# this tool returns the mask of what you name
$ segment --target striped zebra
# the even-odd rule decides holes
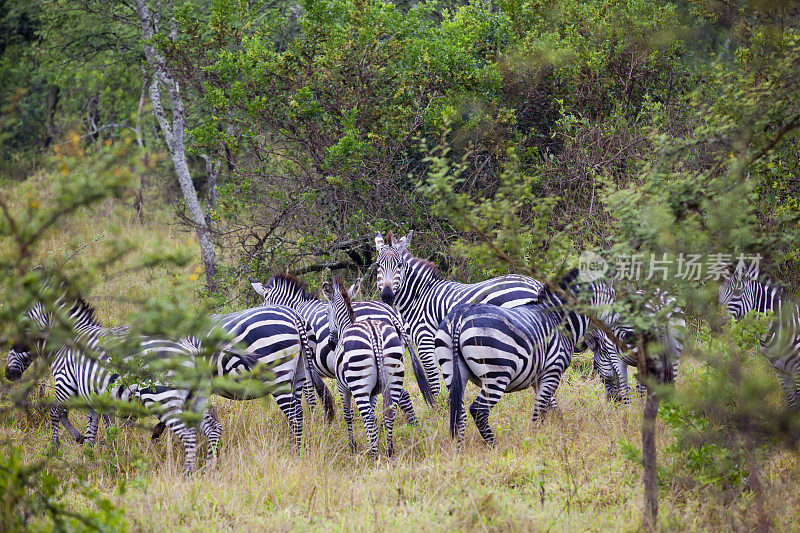
[[[334,378],[336,365],[335,352],[336,343],[330,331],[327,304],[314,296],[309,290],[305,282],[288,274],[280,273],[272,276],[266,285],[256,282],[251,282],[253,289],[264,298],[262,305],[284,305],[294,309],[304,317],[314,330],[317,340],[317,348],[314,363],[318,373],[323,377]],[[411,355],[412,365],[418,383],[427,379],[405,326],[396,311],[385,303],[373,301],[352,301],[360,292],[362,280],[358,280],[348,289],[356,320],[379,320],[392,325]],[[329,420],[333,415],[333,401],[327,388],[322,384],[322,390],[316,389],[330,415]],[[433,401],[427,386],[422,386],[423,397],[426,402],[432,405]]]
[[[613,333],[628,346],[629,350],[621,351],[607,335],[598,329],[594,329],[587,334],[584,340],[593,353],[593,366],[604,383],[608,399],[628,403],[630,394],[628,378],[628,367],[638,367],[638,350],[635,344],[634,330],[630,325],[620,324],[612,327]],[[682,354],[686,327],[684,310],[679,306],[676,299],[663,290],[658,290],[643,305],[644,312],[651,316],[658,317],[655,338],[659,350],[663,352],[670,364],[666,365],[667,372],[664,377],[665,382],[672,382],[677,375],[680,358]],[[637,391],[641,397],[646,394],[646,387],[637,379]],[[637,291],[637,295],[644,296],[644,291]]]
[[[413,230],[397,241],[390,232],[386,244],[380,232],[376,233],[375,242],[377,250],[377,286],[382,301],[397,308],[403,318],[410,326],[412,339],[416,345],[427,374],[432,393],[437,394],[439,390],[439,371],[434,353],[437,328],[446,315],[458,305],[464,303],[485,303],[510,308],[537,302],[543,287],[541,283],[531,278],[519,275],[507,275],[473,284],[467,284],[445,280],[432,263],[412,256],[408,249],[413,233]]]
[[[466,422],[466,413],[464,409],[464,393],[468,379],[480,387],[480,392],[469,409],[482,437],[491,447],[494,443],[494,435],[488,421],[490,411],[499,401],[504,393],[514,392],[533,387],[536,392],[533,420],[538,421],[553,404],[553,398],[562,375],[571,362],[575,347],[582,339],[589,325],[589,318],[565,308],[561,297],[549,289],[544,289],[540,303],[512,308],[506,308],[485,304],[459,304],[449,313],[437,330],[435,353],[450,395],[450,435],[462,443]],[[597,306],[611,303],[610,289],[605,283],[576,284],[578,270],[573,270],[565,276],[560,285],[561,289],[587,300],[590,305]]]
[[[297,447],[301,447],[303,422],[302,395],[304,388],[308,397],[313,394],[312,386],[316,388],[323,386],[313,362],[317,342],[313,329],[299,313],[287,306],[269,305],[234,312],[222,315],[215,315],[211,318],[230,339],[212,358],[211,362],[218,377],[252,376],[251,372],[261,369],[268,370],[262,380],[264,387],[256,391],[235,391],[222,389],[214,391],[228,399],[249,400],[271,394],[275,399],[278,406],[287,418]]]
[[[385,321],[366,319],[357,321],[348,292],[339,278],[334,278],[332,283],[324,283],[322,289],[328,304],[329,326],[335,343],[335,374],[343,406],[344,417],[347,424],[350,447],[355,451],[351,399],[354,399],[363,420],[370,443],[370,453],[375,460],[378,455],[377,436],[378,430],[375,420],[375,407],[378,393],[383,394],[384,417],[387,439],[387,455],[393,456],[393,443],[392,436],[396,406],[400,406],[410,424],[416,424],[416,419],[409,394],[403,388],[404,375],[403,346],[395,327]],[[427,382],[423,381],[418,384],[423,388]]]
[[[183,442],[186,454],[185,472],[193,472],[196,467],[196,429],[184,422],[184,412],[203,412],[200,430],[207,437],[209,458],[214,458],[221,431],[221,425],[207,408],[205,398],[195,391],[169,383],[176,376],[172,370],[156,370],[152,365],[157,361],[172,360],[185,367],[193,367],[200,347],[187,339],[181,340],[158,339],[143,336],[137,339],[137,353],[123,358],[123,364],[139,366],[143,374],[147,374],[145,382],[135,383],[127,382],[116,373],[108,349],[109,345],[119,348],[125,341],[126,328],[105,328],[96,321],[92,307],[79,298],[69,305],[63,298],[56,302],[58,313],[62,313],[69,306],[69,310],[64,317],[56,318],[40,301],[26,315],[46,336],[57,321],[69,327],[72,336],[62,341],[53,343],[46,337],[38,341],[33,348],[22,343],[16,343],[9,352],[5,373],[8,380],[19,380],[37,354],[48,363],[55,380],[55,399],[50,414],[52,431],[51,444],[56,448],[59,444],[59,425],[63,424],[77,441],[85,440],[69,422],[64,403],[76,397],[91,407],[97,397],[107,395],[118,401],[140,401],[155,413],[163,425],[171,430]],[[94,443],[99,417],[93,409],[89,413],[89,422],[85,438],[90,443]],[[161,379],[154,378],[155,371],[162,373]]]
[[[724,307],[731,318],[738,320],[753,311],[772,315],[769,329],[760,342],[761,350],[780,380],[789,407],[800,412],[800,307],[789,298],[782,289],[758,280],[759,272],[756,262],[748,265],[741,264],[734,274],[725,280],[718,290],[719,303]]]
[[[317,344],[313,329],[299,313],[286,306],[268,305],[220,315],[212,315],[212,321],[229,340],[216,348],[210,359],[214,377],[223,378],[221,386],[213,391],[226,399],[249,400],[273,395],[278,406],[287,418],[296,446],[301,448],[303,423],[302,396],[304,389],[307,397],[313,397],[313,388],[325,387],[313,364]],[[252,389],[240,390],[236,383],[237,378],[251,379],[260,378],[262,386]],[[153,439],[158,438],[165,428],[160,424],[153,430]],[[327,414],[332,417],[333,401],[325,405]]]

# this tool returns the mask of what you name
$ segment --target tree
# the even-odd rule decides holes
[[[139,18],[144,51],[150,69],[153,75],[149,90],[152,111],[158,121],[163,136],[171,156],[173,164],[189,213],[197,234],[209,292],[213,293],[217,291],[215,251],[206,217],[200,205],[197,192],[192,182],[186,155],[184,140],[186,125],[183,99],[179,83],[172,75],[162,56],[154,46],[162,13],[150,9],[145,0],[136,0],[136,7]],[[177,27],[172,2],[168,0],[164,6],[167,22],[168,33],[165,38],[171,41],[177,40]],[[172,123],[168,122],[161,100],[161,85],[167,89],[171,105]]]

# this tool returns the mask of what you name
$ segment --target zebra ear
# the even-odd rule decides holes
[[[752,261],[747,265],[747,269],[744,275],[745,279],[753,280],[757,280],[759,276],[759,265],[758,261]]]
[[[332,284],[328,282],[326,282],[322,284],[322,293],[326,300],[331,301],[334,295],[334,292]]]
[[[399,241],[393,242],[393,246],[399,251],[405,251],[409,247],[411,239],[413,235],[413,230],[410,230],[408,234],[401,238]]]
[[[377,231],[375,237],[375,241],[376,249],[379,250],[384,246],[384,239],[380,231]]]
[[[348,293],[351,299],[351,300],[356,298],[360,293],[361,289],[361,279],[357,279],[350,288],[349,287]]]
[[[259,282],[255,282],[251,281],[251,285],[255,292],[259,294],[260,296],[265,297],[266,295],[266,288],[263,284]]]

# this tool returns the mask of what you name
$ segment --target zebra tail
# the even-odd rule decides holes
[[[416,348],[412,343],[408,335],[397,318],[392,316],[392,323],[403,342],[408,349],[412,360],[412,366],[416,381],[425,401],[428,405],[433,406],[433,397],[425,370],[418,356]]]
[[[406,346],[408,346],[411,357],[413,370],[417,384],[425,402],[430,406],[434,405],[433,395],[428,381],[426,372],[418,356],[417,349],[410,343]]]
[[[383,351],[384,343],[383,335],[377,331],[374,324],[370,322],[370,331],[374,338],[373,345],[375,349],[376,362],[378,367],[378,374],[382,385],[383,405],[384,413],[390,408],[392,401],[389,376],[385,364],[385,360]]]
[[[334,420],[335,412],[334,400],[332,395],[325,385],[314,364],[314,348],[309,341],[309,337],[313,336],[313,333],[310,334],[306,329],[306,324],[300,322],[297,327],[300,332],[308,378],[322,401],[322,405],[326,420],[330,422]]]
[[[460,364],[463,359],[463,355],[460,348],[460,332],[457,325],[458,317],[452,321],[451,345],[452,361],[453,369],[450,390],[450,429],[451,439],[456,437],[458,423],[462,415],[462,411],[464,408],[463,402],[465,390],[462,384]]]

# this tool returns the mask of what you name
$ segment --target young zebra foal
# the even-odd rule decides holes
[[[370,441],[370,451],[373,459],[377,459],[378,453],[377,438],[378,430],[374,413],[378,392],[382,393],[384,406],[384,420],[387,438],[387,455],[393,456],[393,444],[392,437],[396,406],[400,406],[410,424],[416,424],[416,419],[410,397],[403,393],[404,368],[403,361],[403,346],[395,328],[386,322],[375,320],[361,320],[356,323],[350,295],[339,278],[334,278],[332,283],[324,283],[322,287],[323,293],[328,302],[329,325],[332,337],[336,343],[335,356],[335,371],[338,388],[342,399],[344,415],[348,428],[349,441],[352,451],[356,449],[353,428],[353,414],[351,408],[351,398],[354,398]],[[419,384],[427,387],[427,381]]]

